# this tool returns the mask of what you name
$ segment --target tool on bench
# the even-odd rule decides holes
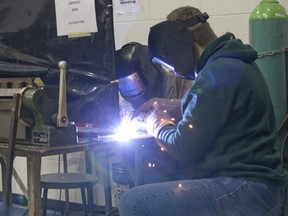
[[[76,144],[76,126],[69,123],[67,113],[66,88],[66,70],[67,64],[64,60],[59,62],[60,74],[60,81],[59,86],[46,86],[48,85],[39,86],[34,83],[29,83],[25,87],[9,88],[4,85],[5,88],[0,88],[0,97],[8,97],[17,92],[21,95],[20,104],[20,110],[18,115],[19,123],[17,137],[17,143],[22,144],[42,145],[51,146],[55,146],[71,144]],[[0,128],[4,128],[0,133],[0,138],[3,139],[7,138],[7,129],[5,132],[5,121],[1,121]],[[6,114],[0,112],[0,118],[5,118]],[[4,80],[5,82],[5,78],[0,78],[0,82]],[[13,82],[13,78],[10,78],[10,82]]]

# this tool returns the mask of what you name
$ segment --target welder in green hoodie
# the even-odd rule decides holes
[[[245,45],[230,32],[217,38],[207,21],[208,15],[195,8],[189,6],[176,9],[169,14],[166,21],[157,24],[150,29],[148,44],[151,60],[168,68],[178,76],[188,79],[194,79],[193,83],[181,100],[181,118],[176,121],[170,111],[163,106],[163,101],[155,99],[148,101],[140,108],[139,112],[147,111],[147,116],[143,119],[147,124],[147,131],[154,136],[159,144],[182,164],[188,168],[185,173],[185,177],[177,181],[143,185],[132,188],[122,196],[119,207],[121,216],[217,216],[260,216],[269,215],[274,216],[283,214],[284,192],[284,186],[288,180],[286,171],[283,167],[280,153],[276,148],[276,126],[274,112],[269,91],[261,72],[256,64],[257,52],[248,45]],[[170,102],[166,100],[165,104],[169,106]]]

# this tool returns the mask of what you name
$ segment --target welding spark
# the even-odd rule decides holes
[[[120,125],[117,129],[113,129],[115,130],[115,136],[117,139],[118,140],[123,141],[127,141],[131,139],[140,137],[142,133],[143,136],[143,130],[141,133],[139,130],[140,125],[135,125],[138,123],[136,122],[131,121],[131,118],[122,118],[122,120]]]
[[[154,163],[149,162],[148,165],[148,167],[153,168],[157,165]]]
[[[121,117],[121,122],[119,127],[113,127],[113,134],[106,136],[98,136],[97,140],[101,141],[106,140],[111,140],[109,141],[115,140],[124,143],[132,139],[144,138],[148,138],[152,136],[148,134],[147,135],[146,127],[146,123],[142,121],[138,121],[136,118],[133,118],[133,113],[128,112],[124,112],[122,118]]]
[[[139,132],[136,131],[132,124],[127,124],[123,125],[123,123],[119,128],[115,129],[115,136],[117,140],[126,141],[131,139],[136,138],[139,136]]]

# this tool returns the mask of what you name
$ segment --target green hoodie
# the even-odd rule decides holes
[[[282,185],[288,180],[287,175],[282,165],[280,153],[275,149],[276,128],[274,112],[268,89],[263,76],[255,62],[257,55],[256,51],[249,46],[244,44],[230,33],[226,33],[211,44],[206,48],[197,64],[199,73],[193,84],[182,99],[182,119],[176,127],[168,125],[160,129],[157,137],[171,155],[191,168],[189,176],[193,178],[209,178],[219,176],[225,176],[244,177],[265,182],[271,182]]]

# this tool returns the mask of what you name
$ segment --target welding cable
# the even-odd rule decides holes
[[[48,72],[48,68],[44,67],[27,65],[17,64],[12,63],[0,62],[0,77],[40,77],[46,75]]]

